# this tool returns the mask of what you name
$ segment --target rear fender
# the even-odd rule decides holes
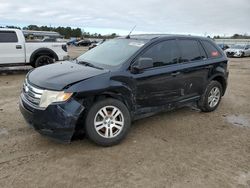
[[[40,55],[46,55],[50,54],[53,55],[53,56],[57,62],[59,58],[58,57],[56,53],[52,50],[48,48],[40,48],[36,50],[35,50],[30,57],[30,63],[34,62],[36,57],[37,57],[38,53]]]

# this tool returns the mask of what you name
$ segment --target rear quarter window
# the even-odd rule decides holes
[[[197,40],[189,39],[178,39],[179,49],[180,47],[181,57],[180,62],[182,63],[195,61],[202,60],[207,57],[204,50],[201,45]]]
[[[216,58],[221,57],[221,53],[219,51],[211,42],[207,41],[202,41],[202,43],[207,53],[209,59],[210,58]]]
[[[12,31],[0,31],[0,43],[13,43],[18,42],[18,38],[17,37],[16,32]]]

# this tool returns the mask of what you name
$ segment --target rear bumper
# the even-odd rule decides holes
[[[225,77],[225,86],[224,91],[222,96],[224,96],[224,95],[226,92],[228,84],[229,71],[227,71]]]
[[[50,137],[59,141],[69,143],[74,133],[77,122],[84,108],[81,104],[76,101],[77,100],[71,99],[64,103],[50,105],[45,109],[39,109],[32,106],[24,97],[22,93],[21,95],[19,105],[20,110],[24,118],[28,123],[32,127],[38,132],[43,135]]]

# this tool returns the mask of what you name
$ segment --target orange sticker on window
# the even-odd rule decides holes
[[[213,51],[211,54],[212,57],[215,57],[219,55],[218,51]]]

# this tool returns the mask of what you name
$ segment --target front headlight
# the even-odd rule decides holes
[[[48,106],[52,103],[57,102],[62,102],[67,100],[71,97],[73,93],[66,93],[63,91],[54,91],[44,90],[41,97],[39,106],[42,107],[46,108]]]

